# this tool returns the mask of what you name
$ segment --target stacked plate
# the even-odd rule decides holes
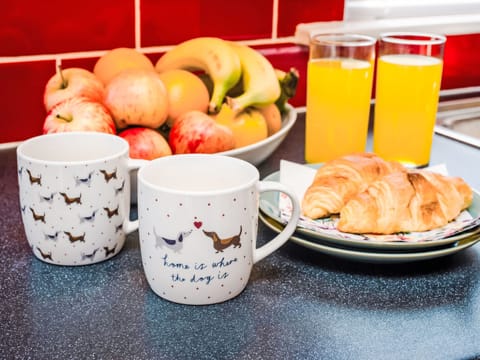
[[[295,243],[315,251],[341,258],[357,261],[375,263],[397,263],[410,262],[431,259],[454,254],[475,244],[480,240],[480,226],[476,220],[471,226],[460,232],[444,237],[419,241],[382,241],[375,237],[369,237],[367,234],[355,237],[341,236],[330,231],[323,231],[319,229],[313,230],[298,226],[296,231],[290,240]],[[284,227],[284,220],[281,215],[278,193],[262,193],[260,199],[260,220],[268,227],[276,232],[280,232]],[[472,205],[466,210],[474,218],[478,218],[480,214],[480,194],[475,190]],[[268,176],[263,180],[272,181],[279,181],[280,173],[276,172]]]

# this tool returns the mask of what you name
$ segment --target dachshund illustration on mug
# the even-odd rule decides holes
[[[85,233],[84,233],[81,235],[76,236],[71,233],[72,232],[64,231],[64,234],[67,235],[68,238],[71,243],[80,242],[85,242]]]
[[[52,254],[51,250],[50,252],[45,252],[37,246],[38,247],[36,247],[41,256],[44,260],[49,259],[49,260],[53,261]]]
[[[75,203],[80,204],[82,204],[81,199],[81,194],[77,197],[71,197],[65,193],[64,192],[60,192],[60,194],[64,199],[66,205],[70,205]]]
[[[36,184],[40,185],[41,187],[41,175],[37,176],[32,175],[31,171],[28,169],[25,171],[28,173],[29,179],[31,185]]]
[[[213,240],[213,246],[217,253],[221,252],[230,246],[237,247],[241,247],[240,238],[240,236],[242,232],[242,226],[240,226],[240,230],[238,234],[231,237],[221,239],[216,232],[211,231],[211,232],[203,230],[202,230],[205,235]]]
[[[119,215],[119,207],[118,205],[115,209],[111,209],[107,207],[102,208],[105,210],[105,211],[109,219],[116,215]]]
[[[104,178],[107,183],[111,180],[113,179],[117,179],[117,172],[116,168],[113,172],[109,173],[105,170],[99,170],[104,176]]]
[[[44,223],[46,223],[45,218],[45,214],[39,214],[31,207],[29,208],[32,214],[34,221],[40,221]]]

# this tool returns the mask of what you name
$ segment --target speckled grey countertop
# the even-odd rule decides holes
[[[406,264],[368,264],[338,259],[289,243],[272,255],[256,264],[246,290],[235,299],[221,304],[199,307],[179,305],[161,299],[150,290],[143,274],[137,233],[131,234],[122,252],[110,261],[83,267],[62,267],[46,264],[33,257],[24,235],[19,210],[15,150],[1,150],[0,155],[0,307],[0,359],[443,359],[480,359],[480,244],[451,256]],[[473,187],[480,189],[480,150],[436,135],[431,164],[446,162],[451,173],[464,177]],[[303,162],[303,144],[304,118],[301,114],[293,130],[273,156],[259,167],[262,177],[278,170],[280,158]],[[260,223],[259,244],[275,234]]]

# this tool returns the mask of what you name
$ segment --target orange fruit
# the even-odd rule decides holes
[[[281,129],[282,125],[282,117],[280,112],[277,106],[273,103],[265,106],[257,107],[264,117],[267,123],[268,131],[268,135],[270,136],[277,132]]]
[[[123,70],[134,68],[141,68],[149,70],[154,70],[154,65],[147,56],[132,48],[116,48],[111,50],[110,50],[98,59],[94,66],[93,72],[102,83],[106,86],[110,81],[110,80]]]
[[[209,93],[207,88],[203,81],[196,75],[188,71],[179,69],[176,69],[163,72],[159,74],[160,79],[162,80],[167,90],[169,109],[167,124],[172,126],[177,118],[184,113],[195,110],[203,112],[207,112],[209,104]]]
[[[233,133],[235,140],[235,148],[238,148],[250,145],[260,141],[268,137],[268,128],[266,120],[259,110],[252,108],[248,108],[238,113],[234,112],[227,104],[223,104],[219,113],[215,116],[215,120],[220,124],[229,127]]]

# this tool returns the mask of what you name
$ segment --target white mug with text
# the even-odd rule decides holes
[[[192,154],[171,156],[153,160],[138,171],[138,203],[140,247],[145,276],[152,290],[161,297],[173,302],[195,305],[223,302],[236,296],[246,287],[253,265],[276,250],[286,242],[295,230],[299,214],[299,204],[292,190],[280,183],[259,180],[259,172],[253,165],[245,161],[231,157],[207,154]],[[284,192],[292,199],[293,211],[289,223],[281,233],[261,247],[256,248],[258,222],[259,194],[266,191]]]

